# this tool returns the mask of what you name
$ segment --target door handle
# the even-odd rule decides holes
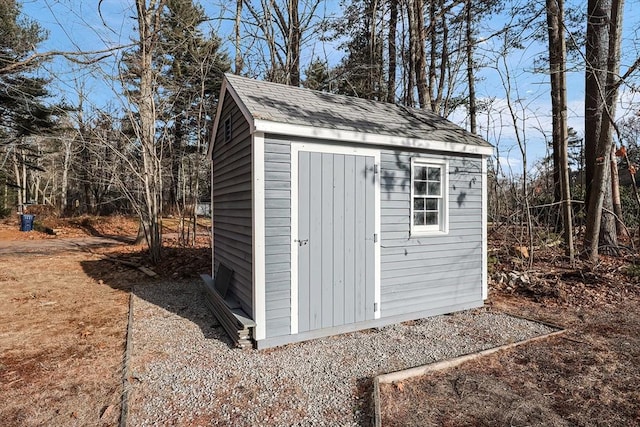
[[[294,242],[296,242],[300,245],[299,246],[307,245],[308,241],[308,239],[303,239],[305,240],[299,239],[294,239]]]

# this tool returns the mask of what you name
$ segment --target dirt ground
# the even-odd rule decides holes
[[[121,409],[123,355],[125,349],[130,286],[135,283],[153,280],[131,266],[105,259],[103,255],[130,263],[149,266],[143,247],[127,244],[137,232],[137,222],[126,217],[98,218],[77,218],[63,221],[48,217],[39,221],[35,231],[20,232],[16,217],[0,222],[0,397],[0,424],[10,426],[111,426],[118,425]],[[189,276],[210,270],[210,252],[205,233],[198,248],[188,248],[177,246],[174,224],[170,219],[165,230],[167,235],[166,262],[161,268],[152,268],[161,276]],[[100,237],[102,235],[115,236],[118,240]]]
[[[128,291],[114,288],[87,274],[81,264],[92,256],[82,250],[61,249],[29,240],[30,245],[14,244],[10,253],[4,252],[0,257],[0,390],[4,402],[0,407],[0,417],[5,425],[19,426],[52,425],[117,425],[120,413],[121,371],[128,311]]]
[[[537,425],[542,426],[640,425],[640,308],[640,258],[631,252],[621,258],[606,258],[593,270],[583,265],[568,269],[557,247],[538,254],[531,270],[524,259],[500,248],[491,254],[491,289],[488,304],[497,309],[562,325],[570,330],[564,335],[479,359],[454,369],[382,387],[383,426]],[[128,264],[149,266],[161,277],[189,277],[211,270],[207,224],[201,225],[196,247],[181,245],[176,220],[165,220],[166,244],[162,266],[150,266],[142,247],[126,243],[137,231],[137,222],[125,217],[97,218],[86,217],[63,221],[48,217],[37,219],[37,231],[19,232],[16,217],[0,222],[0,397],[0,424],[14,426],[59,425],[117,425],[121,411],[122,373],[130,285],[154,280]]]
[[[623,259],[603,257],[602,264],[594,270],[562,268],[559,252],[548,251],[524,278],[512,275],[505,281],[503,272],[495,271],[489,304],[497,309],[561,325],[569,330],[563,335],[524,345],[508,351],[480,358],[457,367],[394,384],[381,384],[382,426],[625,426],[640,425],[640,289],[636,267],[639,259],[629,256]]]

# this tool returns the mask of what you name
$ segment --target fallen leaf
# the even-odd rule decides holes
[[[621,146],[617,151],[616,149],[615,155],[618,157],[624,157],[626,154],[626,148],[625,146]]]
[[[105,408],[104,409],[100,418],[102,420],[110,416],[113,411],[114,406],[112,405],[110,405]]]
[[[403,392],[404,390],[404,386],[402,382],[394,382],[393,384],[398,391]]]

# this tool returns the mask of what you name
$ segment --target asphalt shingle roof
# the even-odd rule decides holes
[[[399,105],[328,93],[241,77],[226,73],[227,80],[254,119],[290,124],[401,137],[491,147],[488,142],[430,111],[404,107]]]

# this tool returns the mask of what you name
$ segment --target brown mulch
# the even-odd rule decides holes
[[[491,273],[491,290],[488,304],[500,310],[565,326],[569,330],[566,334],[522,346],[469,362],[455,368],[411,379],[398,384],[381,384],[382,426],[493,426],[498,425],[527,426],[551,426],[640,425],[640,389],[637,384],[640,377],[640,284],[637,266],[640,262],[637,255],[629,254],[624,257],[602,257],[598,266],[591,267],[579,261],[575,267],[568,267],[559,248],[547,248],[538,253],[532,269],[522,266],[527,262],[503,251],[501,262],[494,264]]]

